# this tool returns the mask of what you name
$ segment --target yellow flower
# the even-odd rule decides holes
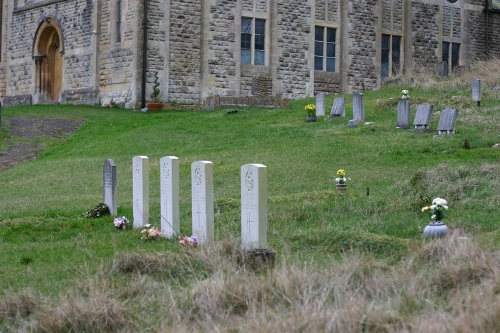
[[[341,169],[340,168],[337,172],[337,175],[344,177],[346,175],[345,170]]]

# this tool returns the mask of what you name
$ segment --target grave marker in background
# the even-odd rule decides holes
[[[478,107],[480,106],[481,94],[481,80],[480,80],[477,79],[472,81],[472,98],[475,102],[476,101]]]
[[[241,167],[241,231],[242,247],[245,249],[258,248],[263,249],[267,248],[267,230],[268,226],[267,215],[267,166],[260,164],[248,164]]]
[[[204,244],[213,242],[214,238],[214,208],[213,185],[213,163],[209,161],[197,161],[192,163],[191,168],[192,200],[192,235],[198,239],[199,244]]]
[[[352,100],[353,108],[353,119],[349,121],[348,126],[351,127],[356,127],[359,122],[364,122],[365,120],[364,103],[364,97],[362,94],[358,93],[354,93],[353,96],[353,102]]]
[[[341,117],[345,117],[345,104],[346,98],[344,97],[340,98],[335,98],[332,107],[331,112],[329,117],[332,118]]]
[[[429,129],[429,125],[431,116],[432,115],[433,105],[427,104],[422,104],[417,106],[417,109],[415,117],[413,124],[414,124],[415,129],[420,130],[425,130]]]
[[[319,92],[316,96],[316,116],[324,116],[325,114],[325,93],[321,92]]]
[[[135,156],[133,159],[133,229],[142,228],[144,225],[149,223],[149,159],[145,156]]]
[[[160,159],[160,191],[161,213],[161,231],[164,236],[168,238],[174,238],[175,236],[180,234],[180,219],[179,196],[179,159],[174,156],[165,156]]]
[[[397,126],[398,128],[407,129],[409,128],[410,116],[410,101],[408,100],[402,100],[398,102],[397,121]]]
[[[110,215],[117,216],[117,196],[116,189],[117,191],[116,180],[116,167],[114,162],[111,158],[105,161],[103,168],[103,177],[104,199],[104,203],[109,207]]]
[[[439,122],[438,127],[438,134],[440,135],[455,134],[455,125],[458,113],[459,112],[455,109],[446,109],[442,111]]]

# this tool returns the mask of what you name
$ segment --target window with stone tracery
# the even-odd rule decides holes
[[[243,17],[241,21],[241,64],[265,65],[265,29],[266,21],[262,19]]]

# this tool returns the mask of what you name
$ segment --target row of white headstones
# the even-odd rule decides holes
[[[248,164],[241,167],[241,240],[243,248],[267,248],[267,166],[260,164]],[[209,243],[214,241],[214,210],[213,163],[209,161],[196,161],[191,164],[192,220],[192,235],[196,237],[200,245]],[[179,167],[180,161],[178,157],[172,156],[165,156],[160,159],[160,192],[161,214],[161,232],[165,237],[172,238],[180,235]],[[149,223],[149,160],[147,156],[134,156],[133,161],[133,228],[142,228]],[[110,208],[111,214],[116,215],[116,175],[115,166],[113,160],[107,160],[103,168],[104,184],[104,201]]]

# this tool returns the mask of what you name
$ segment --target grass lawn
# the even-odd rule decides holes
[[[480,107],[471,99],[470,86],[440,83],[439,87],[390,86],[379,91],[365,93],[366,124],[352,129],[346,125],[352,114],[351,96],[347,94],[346,118],[330,120],[320,116],[317,123],[306,123],[305,105],[315,99],[292,100],[290,109],[239,109],[236,113],[220,110],[209,112],[174,111],[154,113],[80,106],[30,106],[3,108],[0,135],[0,155],[9,140],[17,140],[4,128],[12,116],[80,119],[84,122],[77,132],[63,140],[47,140],[40,157],[0,173],[0,299],[0,330],[15,327],[20,330],[57,331],[126,331],[138,323],[145,324],[153,331],[188,330],[228,330],[237,327],[255,328],[247,319],[253,303],[243,301],[254,297],[225,284],[210,287],[210,277],[221,270],[221,252],[237,248],[240,231],[240,166],[250,163],[261,163],[268,167],[268,243],[278,254],[278,267],[271,282],[260,275],[242,278],[241,268],[229,258],[235,285],[252,281],[265,288],[254,292],[289,295],[276,280],[289,269],[292,277],[315,276],[303,263],[309,263],[319,271],[328,267],[364,272],[358,279],[364,283],[371,274],[403,269],[412,256],[427,249],[421,238],[423,229],[430,221],[429,215],[421,212],[421,198],[446,197],[450,208],[445,222],[450,226],[464,226],[467,235],[489,253],[500,249],[500,149],[492,146],[500,141],[500,101],[493,91],[485,87]],[[181,234],[191,234],[190,164],[198,159],[214,162],[215,230],[216,245],[205,250],[185,251],[176,240],[141,241],[140,230],[119,231],[112,226],[113,216],[87,220],[81,214],[103,201],[102,168],[106,159],[113,159],[117,167],[118,195],[118,214],[132,218],[132,158],[137,155],[149,156],[150,163],[150,222],[154,227],[160,224],[160,157],[173,155],[180,158]],[[396,128],[397,101],[403,88],[410,90],[412,121],[418,103],[435,104],[431,122],[434,132],[422,133]],[[106,308],[108,327],[74,323],[70,314],[57,315],[60,306],[73,309],[75,318],[82,316],[73,293],[83,293]],[[380,315],[388,321],[357,321],[363,331],[373,331],[379,327],[404,328],[391,324],[392,315],[398,324],[423,313],[421,300],[398,294],[402,302],[409,302],[402,314]],[[446,107],[457,108],[459,112],[455,135],[436,137],[440,111]],[[39,314],[36,323],[20,310],[27,306],[20,299],[33,303],[32,311],[40,313],[40,304],[51,304],[43,317],[56,318],[51,322],[44,322]],[[337,169],[345,169],[350,180],[346,193],[337,192],[334,181]],[[280,318],[275,302],[286,302],[280,297],[260,301],[274,311],[270,316]],[[161,313],[174,305],[186,310],[186,317],[176,312],[162,320]],[[145,291],[149,286],[158,288],[160,294],[174,303],[165,302]],[[223,303],[205,305],[195,301],[196,295],[218,300]],[[152,296],[147,302],[142,297],[137,305],[128,302],[141,294]],[[266,322],[264,314],[254,314],[254,324]],[[221,308],[226,317],[210,313],[209,307]],[[327,115],[335,97],[329,95],[326,99]],[[232,290],[232,296],[222,297],[219,288]],[[11,322],[11,314],[22,317],[21,324]],[[264,326],[258,330],[280,330],[280,326]],[[201,316],[199,320],[191,326],[189,316]],[[202,288],[218,295],[199,295]],[[119,321],[132,313],[139,313],[130,320]],[[285,318],[302,318],[292,311]],[[128,273],[139,271],[131,281]],[[137,318],[150,313],[150,319]],[[467,139],[471,149],[463,148]],[[129,266],[135,259],[142,263]],[[377,318],[377,311],[367,313]],[[320,310],[318,320],[325,320]],[[285,319],[282,330],[288,331]],[[432,250],[441,249],[438,242]],[[496,301],[492,309],[500,308]]]

